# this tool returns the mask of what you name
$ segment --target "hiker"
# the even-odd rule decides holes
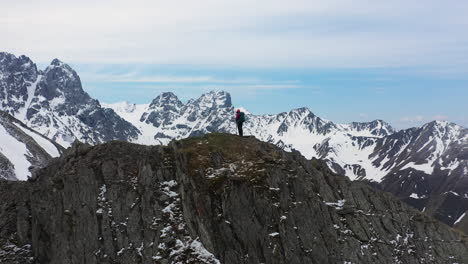
[[[236,118],[237,127],[238,127],[239,136],[243,137],[243,129],[242,127],[245,120],[245,115],[243,111],[242,113],[240,109],[237,109]]]

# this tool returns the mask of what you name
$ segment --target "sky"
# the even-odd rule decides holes
[[[148,103],[162,91],[172,91],[184,101],[211,90],[230,91],[234,105],[244,107],[254,114],[277,113],[305,106],[321,117],[341,123],[382,119],[399,129],[421,125],[432,120],[449,120],[468,128],[468,1],[462,0],[391,1],[345,0],[316,1],[312,0],[219,0],[199,1],[119,0],[43,1],[24,0],[18,1],[0,0],[1,7],[0,26],[0,50],[19,55],[27,55],[43,69],[56,57],[71,65],[79,74],[85,91],[102,102],[111,103],[124,100],[136,103]]]

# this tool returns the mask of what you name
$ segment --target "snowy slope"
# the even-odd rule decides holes
[[[60,156],[63,150],[59,145],[55,144],[45,137],[25,126],[25,125],[4,112],[0,111],[0,179],[17,180],[25,180],[31,176],[31,169],[42,167],[52,158]]]

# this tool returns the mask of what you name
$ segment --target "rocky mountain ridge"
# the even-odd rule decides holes
[[[44,71],[37,69],[36,65],[26,56],[17,57],[8,53],[0,52],[0,97],[1,105],[0,109],[10,114],[30,127],[65,147],[69,147],[75,139],[94,144],[100,143],[115,139],[122,140],[130,140],[138,136],[139,131],[129,123],[118,116],[113,110],[102,108],[97,100],[91,98],[82,88],[81,81],[77,73],[68,65],[55,58]]]
[[[336,173],[345,175],[354,180],[373,181],[373,185],[393,193],[421,210],[426,210],[449,225],[461,223],[468,208],[468,160],[467,156],[468,140],[466,129],[452,123],[436,121],[422,127],[396,131],[388,124],[380,120],[362,123],[338,124],[318,117],[307,108],[300,108],[274,115],[248,115],[244,128],[246,134],[277,145],[286,150],[298,150],[307,158],[319,158],[325,160],[330,168]],[[172,140],[216,132],[235,134],[234,107],[229,92],[213,91],[184,103],[173,93],[164,93],[155,98],[150,104],[138,105],[128,103],[102,104],[91,98],[83,91],[78,75],[67,65],[55,59],[45,72],[37,70],[35,65],[25,56],[17,57],[3,54],[0,58],[0,102],[3,98],[2,108],[43,134],[66,146],[75,139],[92,144],[117,139],[147,145],[166,145]],[[457,207],[447,202],[455,199]]]
[[[0,206],[0,262],[9,263],[252,263],[462,263],[468,259],[468,243],[465,236],[406,205],[391,195],[374,189],[360,182],[353,182],[330,171],[325,163],[317,160],[307,160],[297,152],[288,153],[273,145],[253,139],[221,134],[212,134],[173,142],[167,146],[144,146],[121,142],[112,142],[95,146],[76,144],[61,157],[39,171],[35,180],[27,182],[1,181]]]

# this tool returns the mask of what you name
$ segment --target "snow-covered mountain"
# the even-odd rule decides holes
[[[421,210],[426,212],[451,225],[461,221],[460,217],[466,215],[468,208],[468,130],[453,123],[435,121],[418,128],[414,128],[401,131],[378,141],[373,154],[375,164],[388,171],[380,184],[384,190],[391,192]]]
[[[468,138],[466,129],[452,123],[435,121],[418,128],[396,131],[388,124],[381,120],[360,123],[338,124],[318,117],[307,108],[299,108],[278,114],[262,115],[248,114],[244,129],[245,135],[252,135],[261,140],[275,144],[287,150],[298,149],[306,158],[322,158],[335,173],[343,174],[354,180],[371,180],[376,185],[397,195],[420,209],[435,215],[444,215],[446,224],[454,224],[468,208],[468,169]],[[229,93],[222,91],[213,91],[184,103],[173,92],[162,93],[148,104],[138,105],[126,102],[102,105],[83,91],[80,80],[76,72],[63,62],[55,60],[43,71],[37,70],[36,66],[25,56],[16,57],[6,53],[0,53],[0,110],[6,111],[44,135],[66,147],[75,139],[93,144],[116,139],[148,145],[166,144],[173,140],[212,132],[237,133],[234,119],[235,109]],[[449,206],[449,196],[457,196],[459,206],[455,209]]]
[[[429,214],[434,215],[448,224],[453,225],[468,209],[468,133],[466,129],[452,123],[435,121],[418,128],[413,128],[396,132],[390,125],[381,120],[364,123],[336,124],[316,116],[308,108],[300,108],[275,115],[248,115],[244,128],[245,134],[254,136],[260,140],[276,144],[287,150],[296,149],[308,158],[319,158],[325,160],[331,169],[338,174],[343,174],[354,180],[369,180],[379,187],[393,193],[421,210],[432,210]],[[235,108],[228,93],[220,91],[212,91],[195,100],[189,100],[185,105],[173,93],[164,93],[157,97],[148,105],[137,105],[128,103],[104,104],[112,109],[142,132],[135,142],[146,144],[165,144],[172,140],[212,132],[236,133],[234,118]],[[448,202],[440,202],[448,195],[459,195],[456,208]]]
[[[234,110],[229,93],[221,91],[214,91],[206,94],[195,100],[190,100],[184,105],[174,94],[169,92],[163,93],[157,97],[149,104],[137,105],[124,102],[113,104],[103,104],[103,107],[111,108],[124,119],[132,124],[141,131],[140,136],[131,142],[151,145],[156,144],[166,144],[173,139],[179,139],[203,134],[213,132],[220,132],[235,133],[235,128],[234,119],[232,114]]]
[[[56,59],[43,71],[37,69],[36,65],[26,56],[17,57],[8,53],[0,52],[0,109],[9,113],[30,127],[62,145],[66,148],[76,139],[94,144],[116,139],[123,140],[130,140],[138,136],[139,131],[129,123],[122,119],[110,109],[102,108],[97,100],[91,98],[82,88],[80,79],[76,72],[68,65]]]
[[[149,104],[138,105],[125,102],[110,104],[101,104],[105,107],[113,109],[119,115],[139,129],[143,133],[135,142],[146,144],[165,144],[174,139],[179,139],[206,133],[214,132],[237,133],[234,117],[235,108],[231,101],[230,93],[222,91],[213,91],[202,95],[200,98],[190,100],[184,105],[174,94],[169,92],[163,93],[157,97]],[[385,122],[378,120],[367,123],[335,124],[331,121],[327,121],[315,115],[308,108],[300,108],[275,115],[247,115],[248,119],[244,126],[244,130],[247,135],[253,135],[261,140],[284,146],[287,149],[295,148],[300,151],[308,158],[317,157],[317,152],[314,147],[333,135],[364,136],[379,138],[390,134],[395,131]]]
[[[32,175],[32,171],[38,168],[45,166],[50,159],[57,157],[63,152],[63,148],[35,131],[27,127],[22,123],[5,112],[0,111],[0,179],[13,180],[25,180]]]

